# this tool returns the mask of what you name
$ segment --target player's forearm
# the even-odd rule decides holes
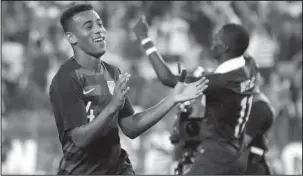
[[[157,50],[154,44],[151,40],[151,39],[147,37],[148,38],[142,39],[140,39],[141,44],[150,60],[153,67],[156,73],[159,80],[165,85],[170,87],[174,87],[177,83],[177,78],[171,71],[168,67],[160,54]]]
[[[109,104],[94,120],[89,123],[86,124],[72,130],[71,133],[72,139],[75,144],[80,147],[85,147],[92,143],[94,140],[105,135],[106,135],[107,132],[109,127],[110,122],[117,116],[118,111],[116,107],[111,104]]]
[[[120,125],[122,130],[126,135],[132,139],[136,138],[138,136],[153,126],[165,116],[175,105],[176,104],[173,98],[174,97],[169,96],[168,97],[161,101],[153,107],[149,108],[142,112],[138,113],[135,114],[130,117],[126,117],[126,118],[120,120]]]
[[[156,73],[158,78],[162,83],[163,84],[172,88],[177,84],[177,76],[174,75],[168,67],[165,62],[162,58],[158,51],[155,51],[148,56],[154,69]]]

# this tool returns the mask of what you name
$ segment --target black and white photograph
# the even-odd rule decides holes
[[[1,165],[1,175],[302,175],[302,1],[1,1]]]

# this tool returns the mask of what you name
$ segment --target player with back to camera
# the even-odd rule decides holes
[[[259,72],[256,81],[255,89],[257,93],[254,97],[253,100],[251,111],[249,119],[247,123],[246,132],[246,140],[245,142],[249,149],[248,163],[247,168],[246,175],[270,175],[271,173],[270,169],[267,163],[265,155],[268,150],[267,138],[267,134],[273,124],[274,118],[274,111],[272,106],[269,100],[264,93],[260,92],[260,87],[262,79]]]
[[[134,139],[157,123],[161,119],[178,103],[194,99],[202,95],[207,86],[208,79],[203,78],[191,84],[185,85],[183,81],[186,75],[184,71],[182,79],[167,97],[154,106],[139,113],[135,114],[127,94],[130,89],[126,84],[130,78],[130,74],[126,73],[122,74],[118,68],[107,63],[101,60],[101,56],[106,52],[106,31],[98,14],[94,11],[92,6],[88,4],[77,4],[64,11],[60,19],[66,38],[73,48],[74,55],[64,63],[61,66],[52,80],[49,93],[52,106],[63,152],[63,157],[60,162],[59,167],[58,174],[84,174],[82,175],[95,174],[101,175],[108,174],[124,174],[133,175],[135,174],[127,154],[125,150],[121,149],[120,140],[118,132],[118,124],[124,134],[130,138]]]
[[[196,158],[191,169],[188,174],[205,174],[209,175],[216,174],[245,174],[247,158],[241,154],[245,150],[244,139],[244,130],[250,113],[254,91],[254,86],[257,73],[256,64],[253,59],[243,56],[249,44],[249,34],[242,26],[235,24],[225,24],[214,36],[211,50],[220,64],[213,73],[205,75],[209,82],[207,90],[205,91],[206,101],[206,113],[208,128],[211,134],[207,139],[203,140],[202,144],[203,148]],[[163,84],[171,87],[175,87],[178,81],[178,76],[172,74],[151,40],[148,36],[148,26],[145,17],[141,17],[133,29],[137,37],[149,58],[155,70],[158,77]],[[195,80],[195,78],[189,79],[188,82]]]

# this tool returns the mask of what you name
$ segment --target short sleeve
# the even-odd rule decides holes
[[[70,75],[60,75],[55,82],[51,87],[50,92],[50,97],[52,105],[54,110],[57,114],[56,118],[61,118],[57,120],[62,122],[64,130],[67,131],[73,129],[82,125],[86,123],[86,115],[85,106],[84,102],[82,98],[82,88],[79,82],[77,81],[76,76]]]
[[[253,138],[259,133],[261,133],[261,134],[265,132],[270,128],[272,123],[273,115],[270,109],[266,103],[261,101],[256,101],[258,102],[254,102],[252,105],[250,116],[248,122],[247,121],[246,133]]]

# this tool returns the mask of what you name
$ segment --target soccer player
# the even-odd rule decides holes
[[[209,175],[216,174],[244,174],[246,169],[247,158],[242,157],[242,152],[245,148],[244,141],[244,130],[249,117],[254,91],[254,87],[257,70],[256,63],[251,59],[243,56],[249,44],[249,34],[242,26],[234,24],[226,24],[214,36],[212,48],[213,54],[220,64],[213,73],[206,75],[209,80],[208,88],[205,92],[206,100],[206,115],[208,122],[208,127],[212,135],[202,143],[203,149],[196,159],[191,169],[188,174],[205,174]],[[134,31],[141,44],[145,50],[155,70],[158,77],[163,84],[168,86],[173,87],[177,84],[178,76],[172,74],[151,40],[148,36],[148,25],[145,18],[143,17],[135,24]],[[192,82],[196,78],[188,78],[186,82]]]
[[[167,97],[156,105],[140,113],[135,114],[127,94],[130,89],[126,84],[130,78],[130,74],[126,73],[122,74],[118,68],[106,63],[101,60],[101,56],[106,52],[106,31],[98,14],[94,11],[92,6],[88,4],[78,4],[71,7],[64,11],[60,20],[66,37],[73,49],[74,55],[61,66],[54,77],[50,86],[50,100],[52,105],[61,144],[64,156],[60,162],[58,174],[77,174],[81,175],[96,174],[100,175],[107,174],[115,175],[122,174],[133,175],[134,173],[128,155],[125,150],[121,149],[120,140],[118,133],[118,124],[123,133],[131,139],[135,138],[150,128],[165,116],[164,115],[178,103],[194,99],[202,95],[207,86],[208,79],[202,78],[194,83],[185,85],[183,81],[177,84]]]
[[[255,89],[258,93],[254,96],[250,115],[249,119],[247,123],[246,132],[246,140],[245,142],[248,147],[250,152],[249,155],[247,168],[246,175],[270,175],[271,173],[266,160],[265,155],[268,150],[267,139],[266,140],[267,133],[273,124],[274,118],[274,112],[270,102],[266,96],[262,93],[261,93],[259,88],[260,84],[261,75],[258,73]]]

